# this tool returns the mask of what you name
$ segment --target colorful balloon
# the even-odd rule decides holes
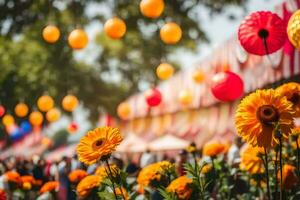
[[[50,110],[52,107],[53,109],[54,104],[54,100],[48,95],[44,95],[40,97],[39,98],[37,102],[37,105],[39,109],[40,110],[44,112],[46,112]]]
[[[50,25],[46,26],[43,30],[42,35],[44,40],[49,43],[54,43],[58,40],[60,36],[60,32],[58,28],[56,26],[52,25]]]
[[[148,105],[148,106],[153,107],[157,106],[161,103],[162,99],[162,96],[159,90],[155,88],[151,88],[153,89],[149,89],[145,94],[145,98]]]
[[[129,104],[127,102],[123,102],[119,104],[117,108],[117,113],[120,118],[124,120],[128,119],[128,117],[129,117],[131,113],[131,109]]]
[[[126,26],[125,22],[121,19],[117,17],[115,17],[106,21],[104,25],[104,31],[106,34],[108,36],[113,39],[119,39],[123,37],[125,35],[126,31]]]
[[[181,104],[185,106],[186,106],[192,103],[193,99],[193,94],[188,90],[184,90],[180,91],[178,98],[178,99],[180,103]]]
[[[72,112],[78,105],[78,100],[76,96],[72,95],[68,95],[64,97],[62,101],[62,105],[63,109],[69,112]]]
[[[182,31],[180,27],[180,26],[173,22],[168,22],[161,28],[160,33],[160,37],[163,42],[167,44],[175,44],[181,39],[182,35]]]
[[[244,84],[241,78],[236,74],[232,72],[228,71],[224,72],[216,73],[212,79],[212,85],[211,90],[213,94],[218,100],[226,102],[235,100],[242,96],[244,92]]]
[[[43,122],[44,118],[41,112],[37,111],[32,112],[29,116],[29,119],[30,123],[34,126],[40,126]]]
[[[26,134],[30,133],[32,131],[32,127],[30,123],[27,121],[22,121],[20,125],[20,128],[23,133]]]
[[[68,38],[68,42],[71,48],[76,49],[81,49],[85,48],[88,43],[88,36],[84,30],[82,29],[75,29],[69,34]]]
[[[5,107],[2,105],[0,105],[0,117],[2,117],[5,113]]]
[[[49,122],[53,122],[58,120],[59,119],[61,115],[60,111],[56,108],[53,108],[49,110],[46,114],[46,118]]]
[[[205,78],[205,77],[204,73],[200,70],[196,70],[195,72],[194,70],[192,77],[195,83],[199,84],[203,82]]]
[[[8,114],[7,114],[3,116],[2,121],[2,122],[4,126],[8,126],[14,124],[15,122],[14,117],[12,115]]]
[[[159,79],[160,78],[162,80],[166,80],[168,79],[173,75],[174,71],[174,70],[173,66],[167,63],[161,63],[156,69],[156,73]]]
[[[15,114],[19,117],[25,117],[28,113],[29,109],[27,105],[24,103],[18,103],[15,107]]]
[[[140,3],[140,10],[142,14],[146,17],[151,18],[157,18],[161,15],[164,10],[164,1],[162,0],[142,0]]]

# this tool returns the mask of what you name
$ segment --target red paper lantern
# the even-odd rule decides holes
[[[162,96],[160,91],[158,89],[154,88],[153,88],[149,90],[145,93],[145,98],[148,105],[148,106],[153,107],[154,107],[160,104],[162,100]]]
[[[224,72],[216,73],[212,79],[212,85],[211,90],[213,94],[218,100],[227,102],[228,101],[232,101],[237,99],[243,95],[244,89],[244,85],[242,79],[236,74],[232,72],[228,71]]]
[[[238,33],[238,37],[241,44],[246,51],[252,54],[259,55],[264,55],[273,53],[280,49],[284,44],[286,40],[286,27],[284,22],[277,14],[267,11],[259,11],[251,14],[244,19],[239,28]]]
[[[78,126],[76,122],[71,122],[73,123],[70,123],[68,127],[68,131],[70,134],[74,133],[78,130]]]
[[[0,106],[0,117],[4,116],[5,112],[5,107],[1,105]]]

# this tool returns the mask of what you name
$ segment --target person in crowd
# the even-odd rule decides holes
[[[182,175],[186,175],[185,174],[184,164],[187,162],[188,158],[188,154],[186,150],[181,150],[183,151],[180,151],[178,159],[177,157],[176,165],[176,169],[178,173],[178,174]]]
[[[241,139],[240,137],[236,137],[233,144],[231,146],[229,150],[228,149],[227,157],[227,161],[229,165],[234,166],[240,163],[240,148],[241,148],[243,144]]]
[[[142,168],[146,166],[155,162],[156,162],[156,158],[155,154],[154,154],[148,149],[147,148],[146,152],[143,153],[140,159],[140,167]]]

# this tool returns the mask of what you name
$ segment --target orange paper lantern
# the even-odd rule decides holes
[[[78,126],[76,122],[73,122],[69,124],[68,128],[68,132],[71,134],[75,133],[78,129]]]
[[[104,30],[105,32],[110,38],[115,39],[119,39],[123,37],[126,32],[126,26],[125,22],[121,19],[117,17],[115,17],[106,21],[106,23],[104,25]]]
[[[15,121],[13,116],[9,114],[7,114],[3,116],[2,121],[2,122],[4,126],[8,126],[13,125]]]
[[[182,90],[179,94],[178,99],[181,104],[185,106],[190,104],[190,102],[191,104],[193,100],[193,96],[192,93],[188,90]]]
[[[120,118],[124,120],[127,119],[128,119],[129,115],[130,117],[131,109],[128,103],[127,102],[123,102],[119,104],[117,108],[117,113]]]
[[[29,116],[29,120],[31,124],[35,126],[39,126],[41,125],[43,121],[43,117],[42,113],[38,111],[36,111],[32,112]]]
[[[170,78],[173,75],[174,71],[174,70],[173,66],[167,63],[162,63],[157,67],[156,72],[157,76],[162,80],[166,80]]]
[[[64,97],[62,101],[62,105],[63,109],[69,112],[72,112],[78,105],[78,100],[76,96],[72,95],[68,95]]]
[[[198,70],[194,72],[192,77],[194,81],[194,82],[199,84],[203,82],[205,77],[204,73],[202,71]]]
[[[46,118],[49,122],[53,122],[58,120],[59,119],[61,115],[60,111],[56,108],[53,108],[49,110],[46,114]]]
[[[60,32],[58,28],[56,26],[52,25],[50,25],[46,26],[43,30],[42,35],[44,40],[49,43],[54,43],[58,40],[60,36]]]
[[[142,14],[146,17],[153,18],[157,18],[161,15],[164,10],[164,1],[162,0],[142,0],[140,3],[140,10]]]
[[[68,38],[68,42],[71,48],[76,49],[81,49],[85,48],[88,43],[88,37],[86,33],[83,29],[75,29],[69,34]]]
[[[182,35],[182,31],[180,27],[180,26],[173,22],[168,22],[170,23],[167,23],[161,28],[160,33],[160,37],[163,42],[167,44],[175,44],[181,39]]]
[[[54,100],[48,95],[44,95],[40,97],[39,98],[37,102],[37,105],[39,109],[40,110],[44,112],[46,112],[50,110],[52,107],[53,109],[54,104]]]
[[[24,103],[18,103],[15,107],[15,114],[19,117],[25,117],[28,113],[29,109],[27,105]]]

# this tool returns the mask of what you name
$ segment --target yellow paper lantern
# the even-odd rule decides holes
[[[131,109],[128,103],[127,102],[123,102],[119,104],[117,108],[117,113],[120,118],[124,120],[128,119],[129,115],[130,117]]]
[[[60,118],[61,114],[61,113],[57,108],[53,108],[49,110],[46,114],[46,118],[49,122],[53,122],[58,120]]]
[[[29,116],[29,120],[32,125],[36,126],[40,126],[43,122],[43,117],[42,113],[38,111],[36,111],[32,112]]]
[[[142,14],[146,17],[153,18],[157,18],[161,15],[164,10],[164,1],[162,0],[142,0],[140,3],[140,10]]]
[[[300,10],[297,10],[290,18],[288,23],[287,30],[287,34],[290,41],[295,47],[295,48],[300,49]]]
[[[204,73],[200,70],[196,70],[196,72],[195,70],[192,76],[192,79],[193,77],[194,82],[199,84],[203,82],[205,77]]]
[[[174,71],[174,70],[173,66],[167,63],[162,63],[157,67],[156,72],[157,76],[162,80],[166,80],[170,78],[173,75]]]
[[[191,102],[192,104],[193,98],[193,97],[192,93],[188,90],[183,90],[181,91],[180,92],[178,98],[178,99],[181,104],[185,106],[190,104]]]
[[[118,39],[122,38],[125,34],[126,32],[126,26],[125,22],[121,19],[117,17],[115,17],[106,21],[104,25],[104,31],[110,38],[114,39]]]
[[[41,144],[47,147],[50,147],[53,143],[51,139],[47,137],[43,137],[41,141]]]
[[[2,122],[4,126],[8,126],[13,125],[15,121],[13,116],[9,114],[7,114],[3,116],[2,121]]]
[[[76,96],[72,95],[68,95],[64,97],[62,101],[62,105],[63,109],[69,112],[72,112],[78,105],[78,100]]]
[[[58,28],[56,26],[52,25],[50,25],[46,26],[43,30],[42,35],[44,40],[49,43],[54,43],[58,40],[60,36],[60,32]]]
[[[24,103],[18,103],[15,107],[15,114],[19,117],[25,117],[28,113],[29,109],[27,105]]]
[[[75,29],[69,34],[68,38],[68,42],[71,48],[76,49],[81,49],[85,48],[88,43],[88,36],[84,30],[82,29]]]
[[[168,22],[170,23],[167,23],[161,28],[160,33],[160,37],[163,42],[167,44],[175,44],[181,39],[182,35],[182,31],[180,27],[180,26],[173,22]]]
[[[54,104],[54,100],[48,95],[44,95],[40,97],[39,98],[37,102],[37,105],[38,107],[41,111],[46,112],[50,110],[52,107],[53,109]]]

